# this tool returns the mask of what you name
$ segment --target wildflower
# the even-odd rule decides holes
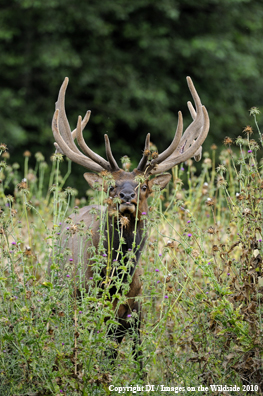
[[[252,150],[249,150],[246,152],[251,153],[252,153]]]
[[[120,221],[121,225],[125,227],[130,224],[128,223],[130,222],[128,218],[125,216],[121,216]]]
[[[249,134],[247,135],[251,135],[253,132],[252,127],[248,125],[249,126],[246,126],[243,130],[243,132]]]
[[[65,345],[64,341],[63,343],[62,341],[62,346]]]
[[[82,314],[83,312],[84,311],[79,311],[79,314]]]
[[[189,233],[186,235],[190,238],[192,235],[193,234]]]
[[[21,181],[22,182],[17,185],[19,189],[19,190],[23,190],[27,189],[27,178],[26,180],[25,178]]]
[[[157,284],[160,283],[160,279],[159,281],[158,279]]]
[[[230,276],[230,273],[227,273],[227,276]]]
[[[211,226],[209,227],[207,232],[210,234],[214,234],[215,232],[214,228]]]
[[[69,278],[71,276],[67,274],[66,277]]]
[[[166,295],[163,297],[166,299],[168,299],[168,296]]]
[[[212,144],[211,149],[212,150],[216,150],[217,148],[218,147],[214,144]]]
[[[16,241],[15,243],[13,240],[12,245],[16,245]]]
[[[129,171],[131,164],[130,158],[126,155],[122,157],[121,160],[123,168],[125,171]]]
[[[26,150],[23,154],[24,157],[30,157],[31,155],[30,151]]]
[[[155,272],[159,272],[159,269],[155,269]]]
[[[249,111],[250,115],[256,115],[260,114],[260,110],[256,107],[252,107]]]
[[[258,242],[262,242],[262,239],[259,239]]]
[[[159,253],[159,257],[163,256],[162,255],[162,253]]]
[[[210,262],[206,263],[209,265],[212,263]]]
[[[185,160],[185,164],[188,166],[192,166],[193,162],[193,160],[189,159],[186,161]]]
[[[76,233],[78,229],[77,225],[74,224],[69,227],[69,228],[73,235],[74,234]]]
[[[53,162],[57,161],[59,162],[63,161],[63,156],[62,154],[57,152],[58,153],[53,154],[51,157],[51,161]]]
[[[127,317],[129,318],[133,315],[130,314],[128,314]]]
[[[206,292],[206,294],[209,294],[209,292]]]
[[[190,221],[189,219],[187,222],[188,224],[192,222]]]
[[[213,206],[214,205],[214,201],[210,198],[207,198],[206,203],[207,206]]]
[[[226,167],[224,165],[220,164],[217,168],[216,171],[219,173],[225,173],[226,171]]]
[[[37,152],[35,155],[36,160],[39,162],[43,162],[45,159],[42,153],[41,152]]]
[[[146,212],[142,212],[142,215],[146,215],[147,213]]]
[[[223,140],[224,145],[230,145],[234,142],[233,141],[231,138],[227,137],[225,137],[224,142]]]
[[[185,168],[181,167],[181,171],[184,171],[184,169]]]
[[[219,186],[227,186],[227,182],[224,178],[223,176],[219,176],[217,180],[218,187]]]
[[[72,262],[74,260],[71,258],[69,258],[69,261]]]
[[[243,210],[243,214],[246,215],[250,214],[251,212],[252,211],[248,208],[246,208]]]
[[[106,255],[104,252],[103,257],[107,257],[107,253]]]
[[[0,143],[0,150],[1,152],[5,152],[7,149],[7,145],[3,143]]]

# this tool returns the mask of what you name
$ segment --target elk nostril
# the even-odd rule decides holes
[[[131,196],[131,198],[135,198],[135,193],[132,193]]]
[[[122,193],[120,193],[120,198],[123,199],[124,198],[124,194]]]

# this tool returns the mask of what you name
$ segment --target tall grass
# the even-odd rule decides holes
[[[75,224],[74,217],[67,218],[72,211],[77,215],[80,207],[92,203],[107,205],[107,198],[99,188],[89,193],[88,200],[76,198],[77,192],[69,187],[63,189],[70,167],[65,178],[60,173],[61,155],[54,156],[50,170],[39,152],[34,160],[25,152],[24,180],[19,180],[17,164],[13,164],[1,144],[2,161],[0,165],[0,234],[1,244],[0,287],[0,395],[93,395],[118,394],[117,390],[110,391],[108,387],[154,384],[157,395],[157,385],[168,387],[164,394],[175,394],[173,387],[185,388],[180,394],[205,394],[198,386],[208,387],[211,395],[213,384],[241,387],[240,394],[263,393],[262,350],[262,308],[263,288],[262,265],[262,163],[258,159],[258,151],[263,140],[257,124],[260,144],[251,138],[252,127],[246,127],[243,135],[234,142],[229,138],[225,138],[226,147],[219,152],[220,164],[215,162],[217,147],[213,145],[210,152],[204,154],[201,173],[197,174],[192,160],[172,170],[173,181],[164,192],[156,190],[151,198],[149,214],[145,222],[145,229],[149,234],[141,261],[143,285],[142,301],[143,315],[141,332],[142,344],[138,347],[142,352],[144,378],[133,356],[132,335],[127,335],[120,346],[107,334],[116,324],[112,301],[108,297],[107,288],[101,289],[101,268],[110,266],[109,252],[105,252],[102,241],[98,251],[90,247],[94,262],[94,277],[89,280],[87,289],[83,285],[83,253],[80,248],[78,264],[72,265],[72,251],[61,247],[61,237],[67,238],[77,232],[82,240],[93,237],[84,230],[82,223]],[[125,302],[127,287],[121,288],[119,278],[115,278],[116,293],[119,303]],[[118,348],[118,358],[113,365],[108,352]],[[44,187],[45,174],[50,174],[48,192]],[[121,257],[118,264],[124,275],[126,270]],[[101,236],[104,229],[103,217],[101,213]],[[136,312],[128,319],[135,324]],[[229,388],[225,394],[239,394]],[[12,195],[6,195],[6,190],[13,191]],[[46,272],[50,262],[50,275]],[[62,271],[60,262],[65,263]],[[139,394],[149,394],[144,390]]]

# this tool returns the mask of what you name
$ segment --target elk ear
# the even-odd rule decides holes
[[[94,184],[99,184],[102,188],[103,182],[103,178],[100,176],[96,174],[87,172],[83,175],[85,179],[93,190],[94,188]]]
[[[164,189],[171,179],[171,174],[166,173],[166,174],[159,175],[152,179],[148,182],[148,186],[150,190],[151,192],[152,190],[153,185],[158,185],[160,188],[160,190]]]

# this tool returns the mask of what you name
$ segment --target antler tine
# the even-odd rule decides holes
[[[66,115],[65,108],[65,94],[69,80],[67,76],[63,82],[59,91],[58,98],[54,108],[59,110],[59,120],[58,118],[60,132],[63,139],[66,143],[69,148],[74,152],[78,153],[80,155],[82,154],[78,149],[75,144],[72,135],[69,123]],[[61,147],[59,148],[63,151]]]
[[[81,131],[83,131],[90,118],[91,112],[92,111],[88,110],[85,115],[81,123]],[[75,140],[77,131],[77,128],[75,128],[72,132],[71,134],[73,139],[74,140]]]
[[[182,136],[183,128],[183,119],[181,111],[179,111],[178,114],[178,122],[176,132],[173,140],[169,147],[164,151],[160,154],[159,154],[157,158],[152,160],[151,162],[151,166],[154,165],[158,164],[162,162],[171,155],[175,151],[178,146],[179,143]]]
[[[207,136],[209,130],[210,124],[208,113],[205,107],[202,105],[202,110],[204,122],[202,130],[197,139],[193,143],[186,151],[182,153],[177,151],[176,154],[178,155],[173,155],[166,159],[167,160],[148,172],[152,175],[154,174],[158,174],[166,171],[170,169],[174,166],[179,164],[185,161],[190,158],[194,155],[200,155],[200,150],[199,152],[200,147],[203,143]]]
[[[191,102],[189,102],[191,101],[187,102],[188,108],[192,117],[193,121],[196,117],[196,112]],[[202,157],[202,147],[201,145],[195,154],[194,153],[194,158],[196,162],[200,161],[200,160]]]
[[[120,170],[120,169],[116,161],[113,156],[111,149],[110,142],[107,134],[104,135],[105,141],[105,146],[107,158],[109,162],[111,167],[111,171],[116,171]]]
[[[137,167],[137,171],[144,171],[147,164],[149,154],[148,152],[150,148],[150,133],[148,133],[145,140],[145,145],[143,155]]]
[[[89,111],[91,110],[87,111],[81,123],[81,130],[82,132],[88,122],[90,117],[91,111]],[[63,152],[57,143],[55,141],[54,146],[56,147],[56,151],[59,153],[64,154]],[[75,128],[71,133],[73,140],[75,140],[76,136],[77,128]]]
[[[184,147],[184,151],[190,146],[195,138],[199,135],[200,129],[203,125],[204,120],[203,119],[202,103],[198,94],[190,77],[186,77],[189,89],[194,100],[196,110],[195,110],[190,102],[187,103],[190,112],[193,119],[193,121],[187,128],[184,133],[180,142],[180,147]]]
[[[81,116],[79,116],[76,130],[76,137],[79,145],[82,151],[90,158],[95,162],[100,165],[105,169],[109,171],[111,170],[111,167],[108,161],[107,161],[103,158],[94,152],[89,148],[85,142],[83,137],[82,130]]]
[[[56,110],[53,117],[52,123],[52,127],[54,138],[64,154],[70,159],[74,162],[79,164],[83,166],[88,169],[98,173],[105,169],[101,167],[101,166],[95,163],[92,160],[85,156],[81,153],[79,154],[72,150],[62,137],[60,133],[59,126],[59,114],[60,110],[56,108]]]
[[[158,158],[152,161],[147,171],[150,174],[157,174],[170,169],[181,162],[185,161],[191,157],[194,156],[196,160],[200,160],[202,151],[201,146],[207,135],[209,128],[209,119],[208,114],[205,108],[202,104],[199,96],[190,77],[187,77],[187,83],[195,104],[196,111],[190,102],[187,103],[190,112],[193,119],[192,123],[188,127],[181,138],[179,143],[171,154],[163,160]]]
[[[191,102],[189,101],[188,100],[187,105],[193,120],[196,118],[196,112]]]

